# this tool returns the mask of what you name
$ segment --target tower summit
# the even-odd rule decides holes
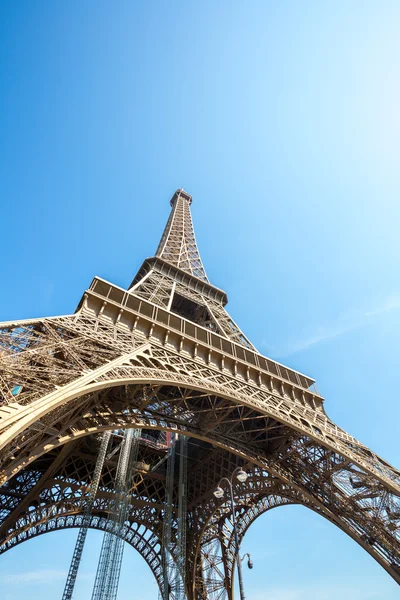
[[[297,503],[311,509],[351,536],[400,584],[400,472],[333,422],[325,412],[324,400],[314,388],[314,380],[259,353],[226,311],[227,295],[209,282],[198,251],[190,211],[192,196],[179,189],[171,199],[171,212],[155,256],[146,259],[128,290],[95,276],[73,315],[0,323],[0,548],[3,552],[25,540],[48,531],[81,526],[84,514],[87,526],[105,530],[112,514],[119,442],[114,435],[112,450],[105,456],[101,479],[93,477],[98,462],[100,433],[133,428],[141,432],[133,482],[124,503],[128,512],[117,534],[139,551],[156,577],[163,600],[232,600],[236,550],[231,507],[212,493],[222,478],[230,477],[236,468],[246,471],[248,478],[234,487],[239,544],[254,519],[273,507]],[[161,442],[179,435],[184,453]],[[90,516],[84,499],[91,481],[93,493]]]
[[[181,189],[175,192],[170,202],[172,210],[157,250],[156,255],[186,272],[205,281],[208,281],[198,250],[194,232],[190,209],[192,198],[188,193]]]
[[[186,192],[183,188],[181,188],[177,190],[173,196],[170,201],[170,205],[174,207],[175,202],[181,198],[185,200],[191,205],[192,203],[192,196]]]

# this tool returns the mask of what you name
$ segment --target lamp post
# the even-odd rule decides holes
[[[249,475],[240,467],[237,467],[233,472],[229,480],[227,477],[222,478],[214,492],[214,496],[218,499],[221,499],[224,495],[224,491],[221,486],[222,482],[227,482],[229,487],[232,517],[233,528],[235,544],[235,558],[237,565],[239,583],[240,595],[241,600],[246,600],[244,592],[242,573],[242,561],[246,555],[249,557],[248,566],[249,568],[253,568],[253,564],[250,559],[250,555],[245,554],[241,559],[239,555],[239,543],[236,523],[235,504],[233,494],[233,478],[235,474],[238,481],[242,483],[246,481]]]

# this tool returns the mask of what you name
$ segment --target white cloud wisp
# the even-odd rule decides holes
[[[359,309],[355,311],[350,311],[339,316],[336,320],[329,324],[322,325],[315,329],[311,335],[295,340],[290,340],[281,348],[274,349],[273,354],[280,356],[287,356],[302,351],[326,341],[332,340],[358,328],[365,326],[373,317],[396,310],[400,310],[400,294],[392,294],[381,301],[378,305],[373,308],[367,309]]]

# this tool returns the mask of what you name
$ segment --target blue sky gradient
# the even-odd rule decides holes
[[[0,299],[0,320],[72,313],[94,274],[126,288],[144,258],[154,253],[169,212],[169,197],[181,186],[194,196],[192,211],[201,254],[210,281],[228,292],[230,313],[260,351],[315,378],[331,418],[394,465],[400,466],[398,385],[400,317],[399,245],[400,7],[397,1],[278,2],[262,1],[143,2],[92,0],[62,2],[20,0],[0,3],[0,173],[1,201],[0,272],[3,289]],[[300,507],[286,507],[262,516],[247,533],[242,549],[253,554],[255,569],[244,574],[249,599],[300,600],[391,600],[398,597],[398,586],[359,546],[321,518]],[[0,557],[1,600],[46,600],[61,597],[76,532],[58,532],[32,540]],[[130,547],[125,548],[119,599],[155,600],[158,593],[147,565]],[[91,533],[75,600],[90,598],[102,534]]]

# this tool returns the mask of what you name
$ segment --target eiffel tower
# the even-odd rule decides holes
[[[171,540],[177,540],[179,491],[175,478],[174,488],[167,494],[165,458],[168,436],[178,434],[186,439],[188,468],[185,561],[185,596],[190,600],[233,599],[233,577],[236,554],[230,505],[213,494],[220,480],[240,467],[248,473],[247,481],[234,485],[239,543],[249,527],[262,513],[281,505],[300,504],[323,516],[354,539],[400,584],[400,472],[331,421],[324,410],[324,400],[315,389],[314,380],[261,355],[226,312],[227,295],[209,282],[197,248],[190,211],[192,197],[181,189],[171,198],[171,212],[155,256],[145,260],[128,290],[95,276],[73,315],[1,323],[0,330],[0,548],[2,552],[43,533],[83,525],[84,499],[91,482],[103,432],[134,428],[142,430],[137,469],[129,500],[129,515],[119,535],[139,552],[148,563],[161,590],[165,589],[166,570],[163,566],[163,526],[168,508],[172,511]],[[118,438],[114,436],[105,463],[89,520],[89,527],[105,530],[115,475]]]

